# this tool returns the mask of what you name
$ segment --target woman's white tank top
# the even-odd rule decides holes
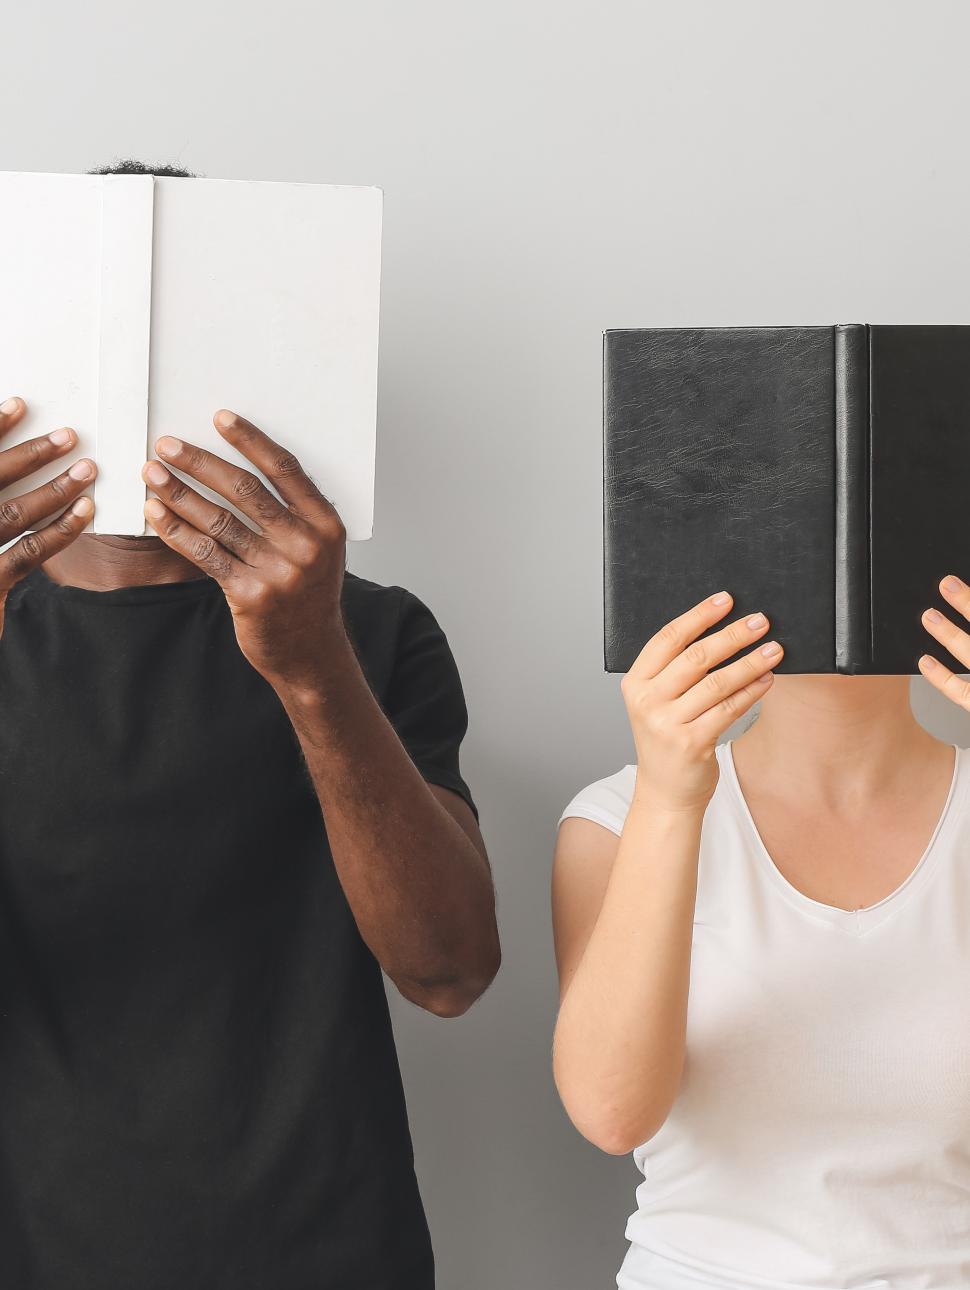
[[[768,855],[740,790],[730,742],[717,747],[721,776],[703,820],[690,978],[685,1072],[673,1108],[659,1133],[633,1153],[643,1177],[625,1233],[631,1245],[616,1281],[622,1290],[696,1290],[699,1286],[769,1290],[953,1290],[970,1284],[970,750],[956,748],[950,792],[932,837],[912,873],[890,896],[854,912],[810,900],[787,881]],[[579,793],[565,810],[620,834],[634,791],[636,768],[629,766]]]

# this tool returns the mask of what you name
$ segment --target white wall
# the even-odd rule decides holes
[[[438,1254],[441,1290],[600,1290],[613,1284],[636,1177],[630,1162],[602,1157],[574,1133],[557,1105],[548,1065],[556,996],[546,893],[555,819],[572,792],[631,756],[616,680],[601,674],[600,333],[608,325],[970,321],[968,142],[970,6],[937,0],[635,2],[374,0],[341,3],[170,0],[164,5],[60,2],[6,7],[2,31],[0,168],[77,171],[122,155],[180,162],[214,177],[377,183],[387,192],[377,538],[352,556],[357,572],[410,586],[434,607],[460,661],[473,722],[464,765],[479,800],[497,882],[506,963],[491,993],[463,1020],[444,1023],[395,1005],[420,1171]],[[919,712],[938,734],[969,745],[966,723],[917,680]]]

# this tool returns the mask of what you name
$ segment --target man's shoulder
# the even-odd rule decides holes
[[[430,618],[430,612],[416,595],[400,585],[385,585],[348,572],[344,576],[342,603],[344,621],[359,656],[372,683],[378,691],[382,689],[402,652],[408,649],[408,643],[418,623]]]
[[[412,596],[408,590],[398,585],[385,585],[346,571],[344,575],[342,598],[344,612],[349,621],[393,628],[396,624],[405,603]]]

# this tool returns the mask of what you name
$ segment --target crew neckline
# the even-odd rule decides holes
[[[207,575],[196,578],[168,582],[141,584],[106,590],[98,590],[57,583],[38,567],[25,577],[20,585],[23,589],[61,600],[87,604],[98,607],[170,603],[212,595],[220,590],[218,582]]]
[[[856,909],[847,909],[815,900],[797,888],[784,876],[767,849],[741,788],[734,759],[732,739],[720,744],[722,766],[726,771],[730,795],[751,837],[762,869],[778,892],[790,903],[808,915],[855,934],[861,934],[882,922],[892,914],[924,884],[934,869],[940,850],[938,843],[945,826],[955,813],[954,806],[968,751],[953,743],[954,763],[947,795],[942,809],[923,852],[910,872],[896,888],[874,904]]]

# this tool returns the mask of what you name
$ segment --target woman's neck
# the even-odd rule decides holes
[[[933,738],[915,719],[909,700],[910,678],[906,676],[776,676],[770,691],[762,702],[760,717],[736,743],[736,760],[746,775],[781,795],[796,788],[802,801],[816,802],[820,809],[850,809],[857,803],[886,797],[924,777],[932,784],[953,758],[948,746]]]

